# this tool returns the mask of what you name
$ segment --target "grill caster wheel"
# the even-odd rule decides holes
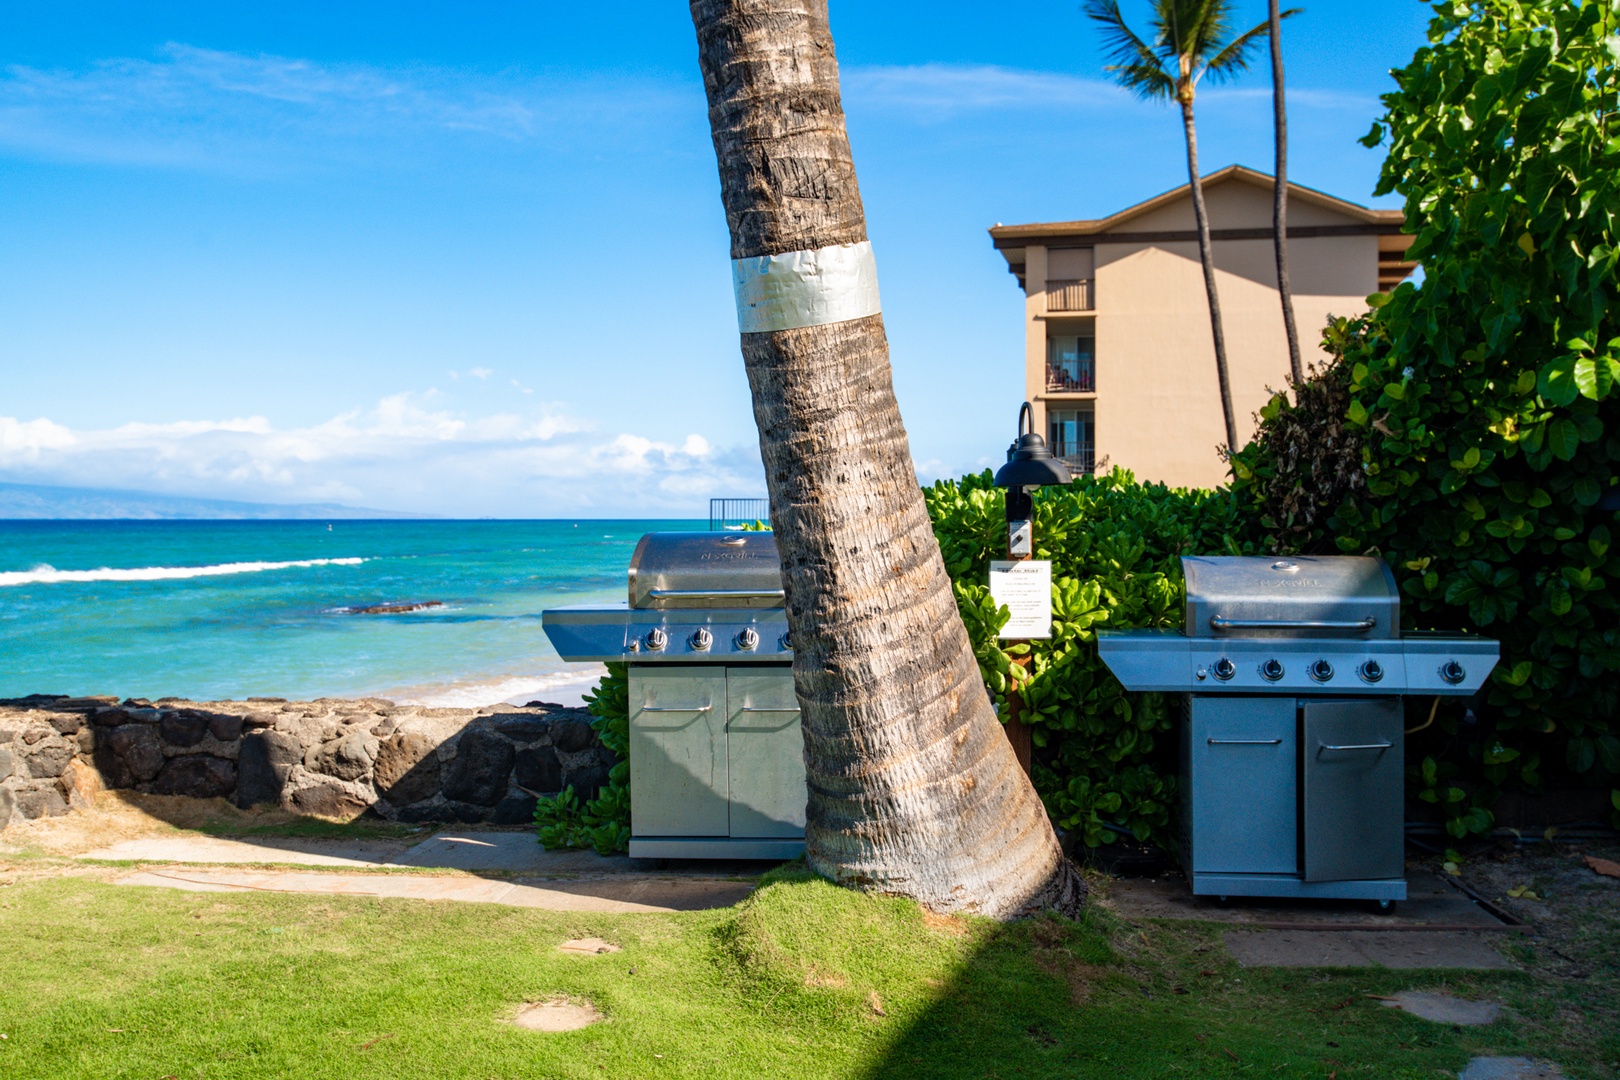
[[[1397,902],[1393,900],[1378,900],[1373,902],[1372,906],[1375,913],[1381,915],[1392,915],[1396,913],[1397,907]]]

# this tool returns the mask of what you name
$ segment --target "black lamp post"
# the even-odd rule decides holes
[[[1042,436],[1034,430],[1032,405],[1026,401],[1020,408],[1017,439],[1008,447],[1007,463],[995,474],[994,485],[1006,489],[1007,552],[1009,560],[1021,561],[1033,558],[1033,487],[1071,484],[1072,475],[1062,461],[1052,454]],[[1030,771],[1031,741],[1028,727],[1021,722],[1021,700],[1015,696],[1009,698],[1009,717],[1004,729],[1026,774]],[[1027,669],[1030,658],[1027,650],[1024,655],[1011,658],[1013,663]]]

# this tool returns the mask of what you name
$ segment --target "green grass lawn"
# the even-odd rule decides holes
[[[1617,1035],[1568,1020],[1569,1004],[1534,975],[1243,970],[1227,957],[1214,927],[1187,923],[1128,927],[1095,908],[1080,924],[1045,919],[1010,925],[926,917],[911,902],[842,891],[790,867],[771,874],[752,898],[735,909],[681,914],[570,914],[484,905],[263,893],[197,894],[110,885],[89,876],[25,875],[0,896],[0,1077],[103,1078],[283,1077],[312,1078],[811,1077],[1437,1077],[1479,1051],[1557,1056],[1578,1076],[1602,1076],[1620,1054]],[[1436,1026],[1385,1007],[1368,995],[1435,986],[1510,1003],[1516,1015],[1487,1029]],[[606,1022],[563,1035],[524,1031],[504,1022],[522,1002],[560,996],[593,1002]],[[591,956],[559,953],[562,940],[592,935],[623,945],[622,952]]]

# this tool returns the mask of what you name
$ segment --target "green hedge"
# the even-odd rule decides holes
[[[1168,705],[1163,695],[1127,693],[1097,657],[1097,629],[1177,628],[1182,622],[1182,582],[1179,557],[1184,554],[1247,554],[1254,550],[1232,494],[1137,483],[1130,473],[1117,469],[1103,477],[1080,476],[1071,486],[1038,489],[1034,502],[1034,555],[1053,562],[1054,619],[1051,639],[1004,648],[996,636],[1007,615],[991,601],[988,585],[989,562],[1006,557],[1005,493],[993,486],[990,472],[935,484],[924,494],[963,618],[999,713],[1005,722],[1010,697],[1020,698],[1034,747],[1032,777],[1054,823],[1094,848],[1124,835],[1170,847],[1176,792],[1176,763]],[[1026,653],[1031,657],[1027,673],[1010,661]]]
[[[628,666],[612,662],[592,693],[585,694],[585,703],[593,718],[590,724],[605,746],[620,758],[597,797],[582,804],[570,786],[554,797],[539,797],[533,817],[540,842],[548,849],[592,847],[604,855],[627,851],[630,828],[630,799],[628,733]]]

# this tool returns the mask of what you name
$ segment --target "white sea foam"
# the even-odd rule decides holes
[[[565,705],[579,705],[583,694],[593,688],[607,668],[598,664],[583,665],[571,670],[542,675],[512,676],[428,686],[421,686],[377,694],[401,704],[440,708],[474,708],[502,704],[522,704],[540,697]]]
[[[113,582],[166,580],[249,573],[295,568],[305,568],[330,565],[351,566],[366,562],[364,558],[353,557],[272,562],[243,562],[187,567],[100,568],[89,570],[62,570],[43,564],[26,571],[0,572],[0,587],[34,584],[80,582]]]

